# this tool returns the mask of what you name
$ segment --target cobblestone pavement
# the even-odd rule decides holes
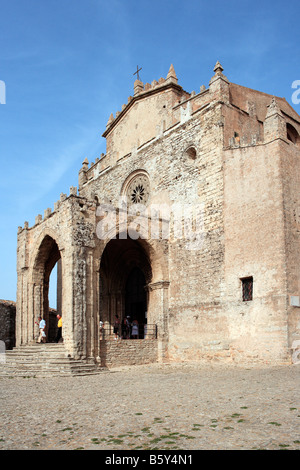
[[[253,367],[249,368],[200,365],[154,365],[117,368],[94,376],[57,378],[0,378],[0,449],[108,449],[119,450],[138,449],[223,450],[254,449],[300,449],[300,404],[299,400],[300,366]]]

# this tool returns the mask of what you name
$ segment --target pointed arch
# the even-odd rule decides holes
[[[31,319],[28,320],[32,323],[33,338],[35,335],[37,318],[40,316],[46,320],[46,332],[48,341],[54,341],[56,330],[56,318],[53,312],[50,316],[49,301],[49,288],[50,276],[53,269],[58,262],[62,262],[61,251],[52,231],[46,231],[41,234],[37,241],[35,248],[32,253],[31,271],[30,275],[32,287],[32,306]],[[58,297],[62,299],[62,269],[58,270],[57,287]]]
[[[286,126],[287,134],[287,139],[293,143],[294,144],[299,144],[300,140],[300,137],[296,129],[289,123],[288,122]]]
[[[123,233],[119,233],[118,235],[104,244],[102,240],[102,251],[100,255],[99,284],[99,306],[100,318],[107,327],[113,325],[115,314],[121,319],[128,315],[137,317],[139,323],[147,322],[152,325],[160,325],[160,332],[165,335],[166,329],[165,319],[168,308],[168,296],[163,293],[168,286],[167,250],[164,244],[165,240],[132,239]]]

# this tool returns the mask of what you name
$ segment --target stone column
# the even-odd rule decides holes
[[[87,255],[86,254],[87,261],[86,284],[86,304],[87,338],[86,351],[88,359],[94,361],[98,357],[99,353],[99,283],[99,260],[94,260],[93,249],[86,249]]]
[[[85,359],[90,358],[91,352],[94,347],[93,342],[95,333],[93,320],[94,298],[94,282],[95,274],[93,264],[93,255],[95,231],[95,221],[93,221],[94,211],[90,213],[86,207],[82,209],[85,216],[83,216],[78,203],[77,198],[74,197],[72,209],[73,215],[72,237],[73,241],[72,246],[72,285],[73,303],[72,307],[73,313],[73,341],[75,357]]]
[[[168,313],[169,315],[168,308],[168,295],[169,281],[159,281],[157,282],[148,284],[149,297],[148,318],[148,323],[152,325],[155,324],[157,325],[158,343],[158,359],[161,363],[167,360],[168,350]]]
[[[86,296],[86,273],[87,269],[85,252],[84,248],[80,248],[73,253],[73,345],[75,358],[86,358],[87,334]]]
[[[102,362],[101,361],[100,354],[100,329],[99,331],[100,325],[100,260],[94,260],[95,264],[94,269],[95,269],[94,282],[95,282],[94,287],[94,312],[95,336],[95,358],[98,363]]]
[[[43,296],[43,286],[39,284],[35,284],[34,286],[33,284],[33,318],[34,322],[38,322],[38,318],[39,316],[43,316],[43,304],[42,300]],[[37,326],[37,330],[38,332],[38,328]],[[27,340],[28,342],[28,337]]]
[[[62,315],[62,263],[60,258],[57,263],[57,303],[56,307],[57,311],[57,314]]]

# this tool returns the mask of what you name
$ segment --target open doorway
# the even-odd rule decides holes
[[[56,241],[47,234],[43,240],[39,248],[35,262],[33,276],[35,297],[34,308],[34,319],[35,323],[40,315],[46,322],[46,342],[55,342],[57,331],[57,309],[61,311],[62,287],[61,264],[61,255]]]
[[[104,322],[106,328],[112,328],[116,314],[121,322],[128,315],[131,322],[136,319],[140,326],[142,332],[146,322],[148,303],[148,297],[147,284],[151,282],[152,276],[150,261],[147,252],[147,247],[138,240],[126,239],[121,239],[117,238],[109,241],[101,257],[100,270],[100,320]]]
[[[62,316],[62,283],[61,262],[60,258],[56,263],[52,270],[50,274],[49,281],[49,289],[48,293],[49,305],[49,319],[48,342],[58,342],[58,338],[57,334],[58,332],[57,328],[58,320],[57,315]]]
[[[125,315],[130,316],[131,320],[136,319],[140,325],[145,324],[147,319],[147,297],[145,288],[146,284],[145,276],[144,275],[140,268],[136,267],[129,274],[126,282],[125,291]]]

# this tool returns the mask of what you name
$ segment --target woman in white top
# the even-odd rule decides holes
[[[132,324],[132,334],[133,338],[138,338],[139,332],[138,321],[135,319]]]

